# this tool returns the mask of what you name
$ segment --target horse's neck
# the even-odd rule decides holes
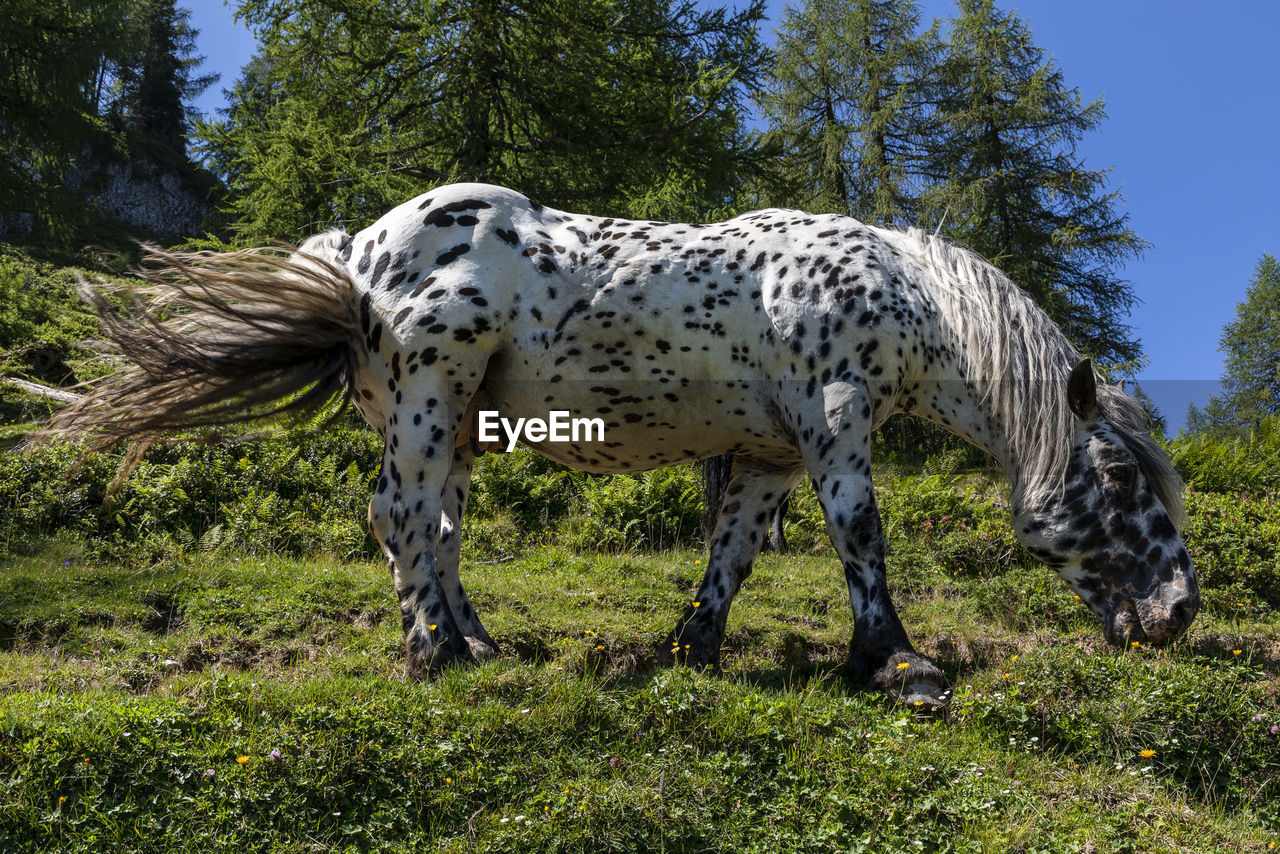
[[[1027,478],[1040,481],[1066,468],[1068,452],[1065,434],[1072,420],[1065,401],[1067,379],[1078,358],[1067,339],[1030,297],[996,269],[969,252],[912,231],[920,285],[933,301],[932,324],[925,327],[932,340],[934,358],[915,379],[919,384],[910,404],[911,411],[938,423],[989,453],[1001,464],[1018,493]]]
[[[913,395],[914,402],[909,411],[940,426],[988,453],[1012,476],[1016,467],[1016,461],[1012,459],[1007,438],[1011,426],[1001,423],[997,409],[989,398],[985,397],[982,388],[969,381],[959,364],[930,371],[930,376],[922,381]]]

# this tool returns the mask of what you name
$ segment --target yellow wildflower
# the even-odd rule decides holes
[[[910,666],[908,662],[901,662],[897,665],[897,669],[902,670],[906,670]]]
[[[249,762],[250,757],[246,755],[243,755],[236,758],[237,763],[243,766]]]
[[[1139,752],[1140,757],[1149,759],[1155,756],[1157,752],[1153,749],[1145,749]]]

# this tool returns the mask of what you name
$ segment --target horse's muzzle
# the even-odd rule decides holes
[[[1135,642],[1163,645],[1173,642],[1189,628],[1200,608],[1200,598],[1198,589],[1193,580],[1189,589],[1183,589],[1174,595],[1161,598],[1154,597],[1144,600],[1125,600],[1104,619],[1104,632],[1109,643],[1116,646],[1124,646]]]

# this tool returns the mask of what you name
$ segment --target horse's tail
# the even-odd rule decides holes
[[[90,435],[100,447],[177,428],[224,425],[258,420],[281,412],[319,408],[340,393],[350,394],[361,325],[359,297],[354,283],[345,270],[328,261],[341,234],[332,233],[311,238],[295,253],[276,248],[229,252],[170,253],[148,247],[140,286],[107,288],[82,282],[82,295],[96,310],[113,349],[128,363],[125,367],[95,383],[78,401],[60,411],[35,440]]]

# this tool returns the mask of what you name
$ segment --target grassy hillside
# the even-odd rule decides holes
[[[835,559],[789,555],[763,558],[731,615],[723,676],[651,668],[651,653],[701,575],[700,552],[580,556],[555,547],[529,549],[513,560],[466,565],[472,596],[506,653],[500,660],[426,684],[402,682],[400,629],[384,568],[376,563],[241,557],[179,559],[148,566],[87,562],[75,542],[12,562],[0,585],[0,849],[19,851],[425,850],[430,851],[1266,851],[1280,828],[1280,751],[1276,621],[1207,617],[1172,650],[1104,650],[1096,626],[1046,572],[1016,573],[990,580],[947,576],[901,555],[893,567],[895,595],[911,634],[953,679],[957,694],[945,717],[925,718],[850,686],[839,671],[850,620]]]
[[[730,617],[723,676],[653,667],[653,652],[702,577],[698,480],[690,467],[625,478],[597,478],[553,467],[528,452],[481,460],[464,535],[463,578],[503,657],[427,684],[405,683],[398,612],[389,580],[362,520],[380,450],[375,436],[353,425],[321,434],[217,446],[188,439],[151,448],[128,478],[118,478],[123,453],[91,456],[69,447],[0,456],[0,851],[558,851],[1179,852],[1272,850],[1280,838],[1280,433],[1268,427],[1246,442],[1225,445],[1194,437],[1173,444],[1174,458],[1191,484],[1187,539],[1204,585],[1205,607],[1190,634],[1169,649],[1107,649],[1097,624],[1060,580],[1028,559],[1011,533],[998,482],[957,455],[877,471],[894,599],[917,646],[944,668],[956,691],[946,713],[926,718],[850,683],[840,668],[851,629],[846,590],[811,493],[802,489],[786,522],[792,552],[762,558]],[[11,253],[0,255],[0,287],[26,307],[0,312],[6,370],[36,379],[19,351],[37,339],[55,344],[80,377],[101,370],[76,343],[93,328],[72,297],[73,273]],[[48,405],[1,388],[5,448],[19,442]]]

